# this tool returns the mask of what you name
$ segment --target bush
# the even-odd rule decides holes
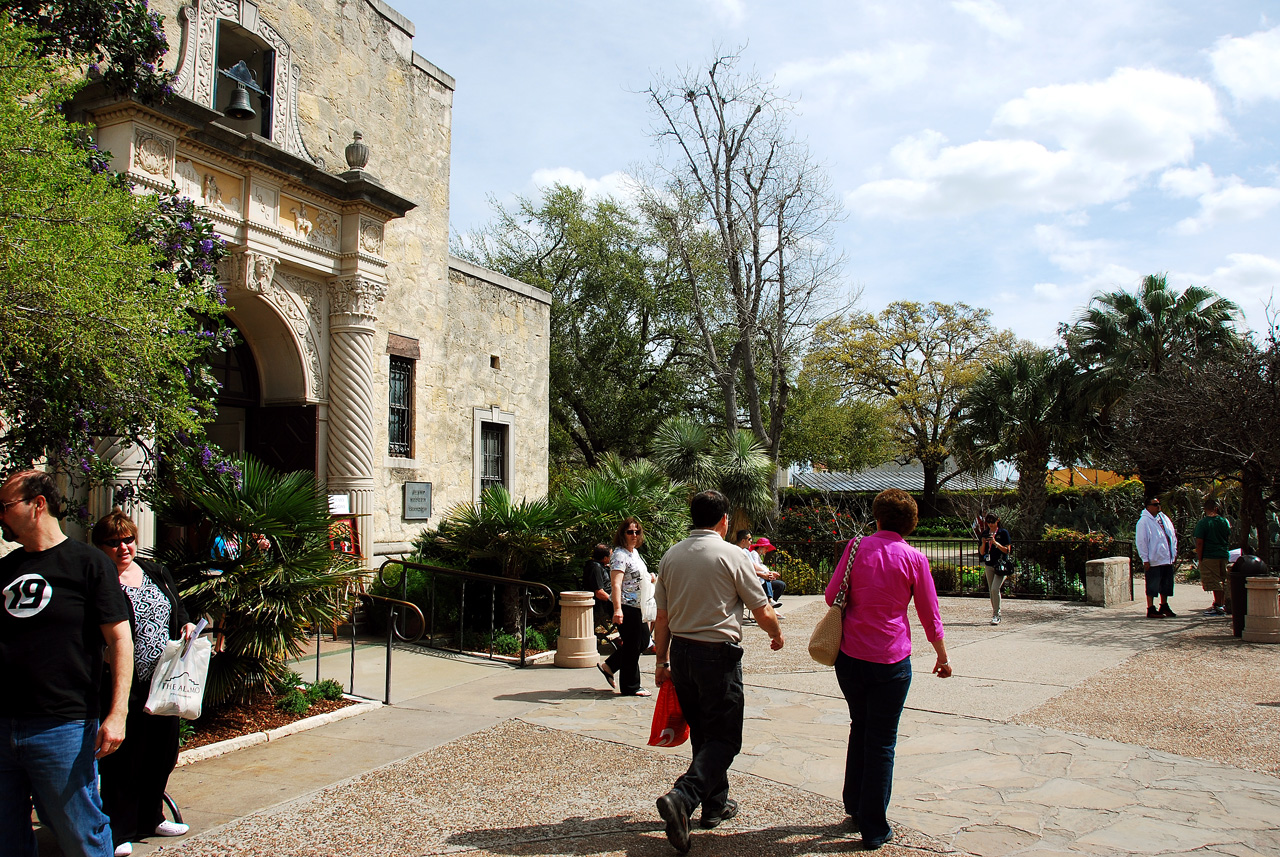
[[[311,705],[306,693],[294,688],[277,697],[275,704],[276,708],[286,713],[293,714],[301,714],[306,712]]]
[[[303,685],[304,681],[301,675],[297,672],[292,670],[286,669],[281,673],[273,677],[271,681],[271,689],[273,694],[279,696],[287,694],[290,690],[297,690],[299,686]]]
[[[830,575],[823,575],[811,565],[780,549],[771,554],[769,565],[771,569],[778,572],[785,583],[787,593],[799,595],[814,595],[824,593]]]
[[[516,634],[504,633],[494,637],[492,644],[492,649],[495,654],[507,656],[514,656],[519,654],[520,650],[520,639]]]
[[[179,747],[184,746],[194,735],[195,731],[195,727],[192,721],[184,719],[179,719],[178,740]]]
[[[912,533],[913,537],[953,538],[972,538],[972,522],[956,517],[920,518],[916,530]]]
[[[309,685],[305,692],[309,702],[315,702],[321,700],[335,701],[341,699],[344,694],[344,689],[341,683],[331,679],[326,679]]]

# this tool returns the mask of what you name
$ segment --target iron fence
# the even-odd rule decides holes
[[[1014,572],[1005,582],[1005,592],[1019,597],[1085,601],[1085,565],[1090,560],[1110,556],[1132,557],[1132,542],[1115,541],[1104,547],[1088,544],[1066,544],[1060,541],[1014,540],[1010,555],[1014,563]],[[986,595],[987,587],[978,541],[972,539],[910,538],[906,541],[926,554],[938,594],[951,596]],[[776,546],[812,567],[823,584],[829,579],[846,545],[845,541],[780,541],[775,542]],[[1131,580],[1133,562],[1130,558]]]

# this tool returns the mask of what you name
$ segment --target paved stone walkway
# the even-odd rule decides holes
[[[670,854],[651,803],[687,762],[687,746],[665,751],[645,746],[653,700],[615,697],[593,670],[517,669],[465,659],[396,652],[393,707],[178,770],[171,783],[195,834],[182,842],[161,843],[181,854],[343,855],[348,854]],[[933,654],[923,639],[901,731],[891,815],[903,842],[883,853],[912,854],[954,850],[980,855],[1280,855],[1280,780],[1221,764],[1009,722],[1066,689],[1186,628],[1194,619],[1145,623],[1133,609],[1108,610],[1040,602],[1006,602],[1004,624],[993,629],[985,601],[953,598],[942,605],[956,677],[943,681],[929,675]],[[832,854],[857,850],[858,839],[844,828],[838,800],[849,719],[832,673],[808,661],[803,644],[822,606],[813,599],[787,599],[787,649],[773,654],[757,629],[744,641],[748,694],[745,750],[735,763],[734,789],[746,798],[741,818],[695,838],[695,854]],[[372,648],[360,651],[358,691],[381,696],[381,652]],[[322,659],[323,673],[346,677],[348,662],[333,654]]]

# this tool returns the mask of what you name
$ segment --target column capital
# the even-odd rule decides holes
[[[364,276],[355,275],[332,279],[328,281],[330,316],[352,316],[361,321],[372,323],[378,316],[377,306],[385,297],[387,290],[387,284]]]

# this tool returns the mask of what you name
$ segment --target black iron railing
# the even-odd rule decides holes
[[[410,602],[357,591],[351,594],[349,623],[350,637],[350,670],[348,693],[355,696],[357,634],[356,611],[362,601],[375,606],[385,604],[388,634],[386,642],[384,704],[390,704],[392,677],[392,652],[395,640],[413,643],[421,639],[426,629],[425,619],[420,609]],[[321,666],[322,648],[321,644],[322,626],[316,625],[316,653],[315,660],[316,682],[321,681]],[[409,616],[417,616],[417,636],[406,634],[405,618]],[[337,629],[335,625],[333,638],[337,640]]]
[[[1115,541],[1104,547],[1088,544],[1072,544],[1056,541],[1014,540],[1011,555],[1015,568],[1013,575],[1006,580],[1004,592],[1024,597],[1063,600],[1085,600],[1085,564],[1090,560],[1110,556],[1130,557],[1132,550],[1131,542]],[[981,595],[988,592],[977,539],[908,538],[908,542],[928,557],[937,592],[943,595]],[[776,546],[813,567],[824,584],[830,577],[845,547],[846,541],[793,541],[777,540]]]
[[[399,591],[401,603],[410,602],[408,571],[422,572],[424,585],[414,596],[420,600],[424,632],[418,636],[421,645],[465,653],[485,653],[493,660],[500,628],[499,611],[505,614],[503,625],[519,629],[519,666],[527,665],[529,619],[549,617],[557,602],[555,593],[545,584],[398,560],[388,560],[379,568],[378,581],[388,591]],[[391,633],[401,634],[400,626],[407,617],[400,614],[393,619]],[[393,568],[399,568],[399,574],[389,574]],[[487,624],[483,612],[487,606]]]

